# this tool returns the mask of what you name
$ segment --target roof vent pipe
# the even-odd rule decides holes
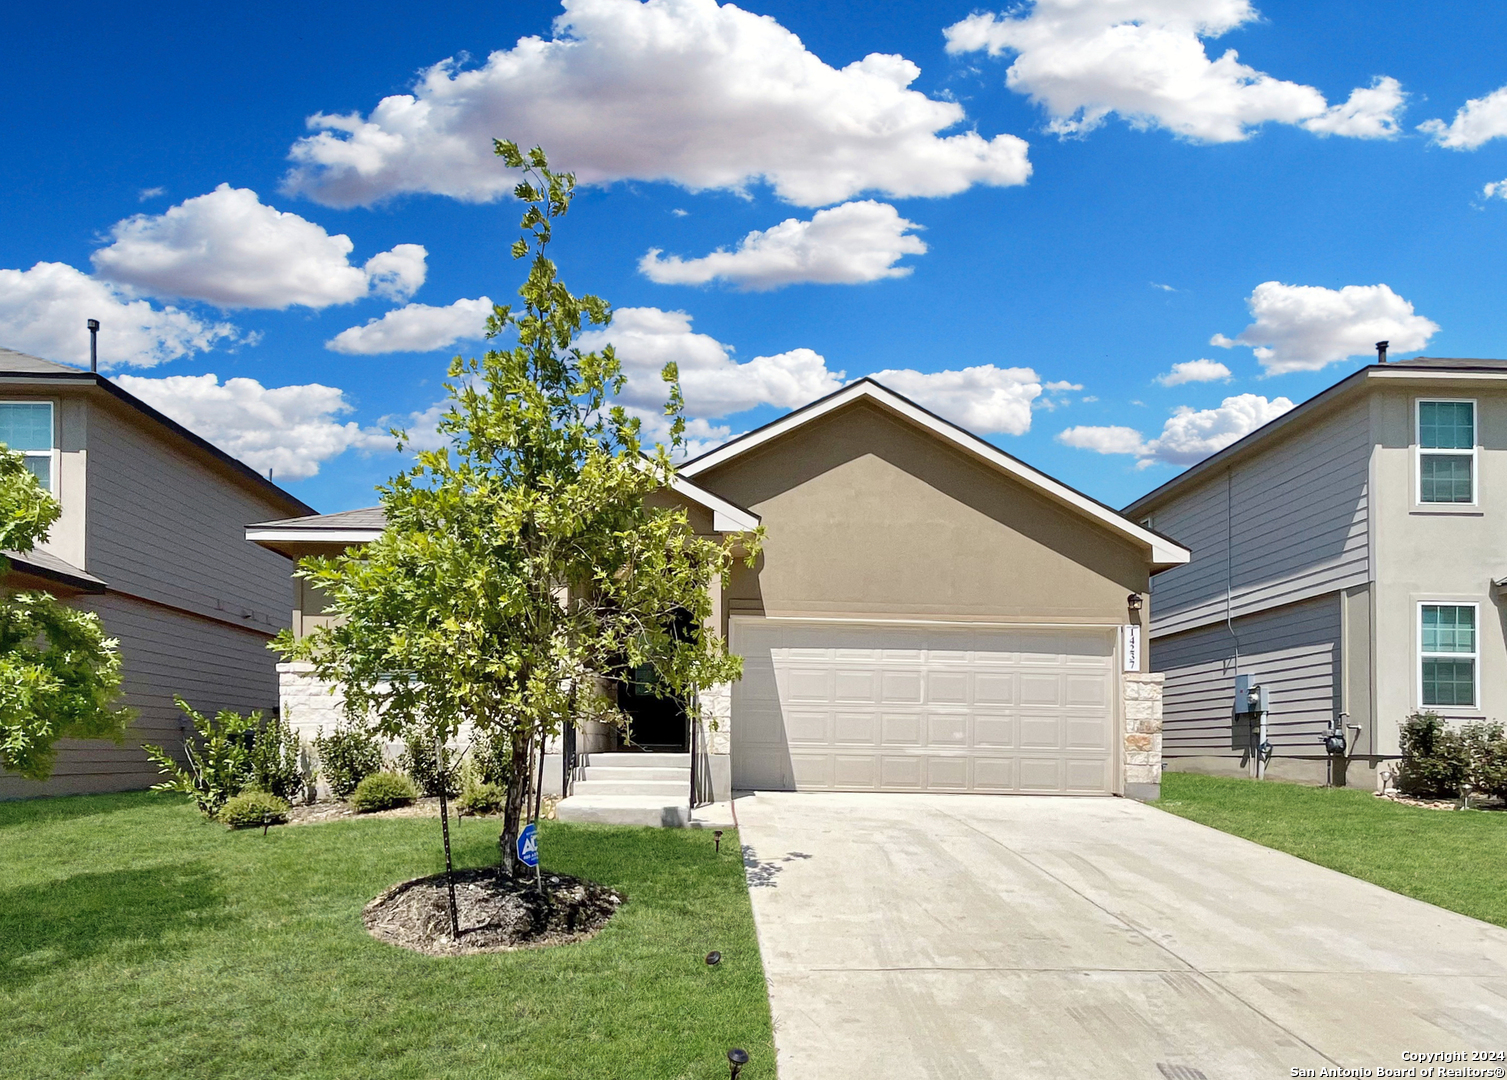
[[[87,320],[87,326],[90,336],[91,372],[97,373],[97,335],[100,328],[100,324],[98,320],[92,318]]]
[[[1375,345],[1378,355],[1378,362],[1382,364],[1387,363],[1387,353],[1389,345],[1389,341],[1378,341]]]

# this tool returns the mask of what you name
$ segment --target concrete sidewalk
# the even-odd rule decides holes
[[[1507,1051],[1507,931],[1405,897],[1129,801],[1115,799],[771,793],[738,798],[735,805],[774,1016],[782,1080],[1005,1077],[1164,1080],[1256,1080],[1294,1075],[1292,1068],[1405,1068],[1404,1051]]]

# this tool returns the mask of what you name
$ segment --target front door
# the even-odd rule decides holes
[[[688,715],[684,702],[673,696],[656,696],[653,691],[656,676],[652,666],[644,665],[630,671],[618,685],[618,704],[629,720],[628,730],[623,733],[624,747],[649,751],[684,753],[687,749]]]

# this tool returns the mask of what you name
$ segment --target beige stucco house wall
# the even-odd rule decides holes
[[[53,778],[43,783],[0,774],[0,798],[144,788],[161,778],[140,748],[142,741],[182,748],[181,716],[172,699],[178,693],[202,711],[272,709],[277,707],[276,657],[265,646],[287,621],[289,586],[285,561],[243,543],[245,521],[309,510],[302,502],[98,375],[0,349],[0,402],[51,402],[54,425],[52,489],[63,511],[46,544],[28,556],[15,558],[8,588],[48,588],[77,606],[98,612],[108,633],[121,641],[124,702],[139,713],[125,745],[102,741],[62,741]]]

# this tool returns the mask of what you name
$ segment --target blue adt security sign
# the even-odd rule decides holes
[[[539,861],[537,839],[537,831],[535,823],[528,823],[520,833],[517,840],[517,855],[520,862],[529,867],[537,866]]]

